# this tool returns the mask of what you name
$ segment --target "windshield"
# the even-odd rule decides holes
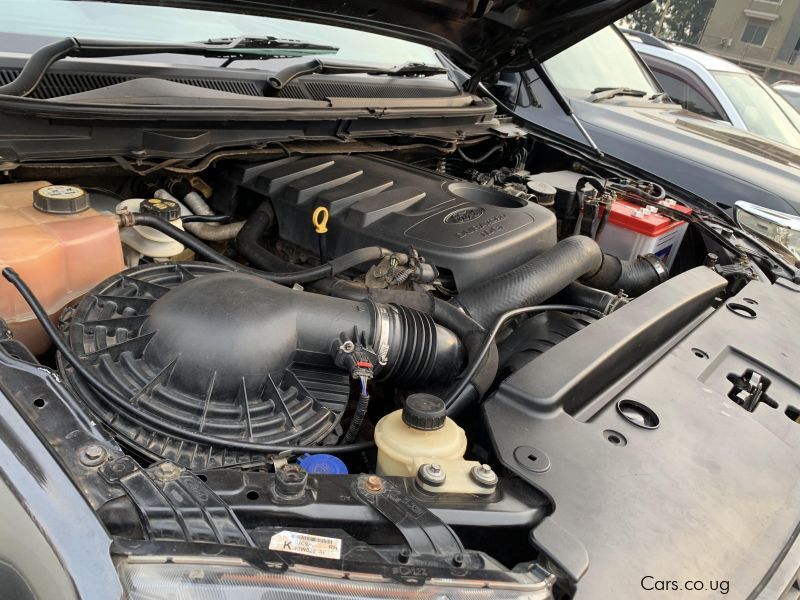
[[[365,63],[369,65],[394,66],[409,62],[439,65],[435,52],[426,46],[369,33],[355,31],[331,26],[222,12],[165,7],[57,0],[3,0],[0,21],[0,51],[29,53],[54,39],[68,37],[146,42],[193,42],[219,38],[247,36],[259,37],[270,36],[339,47],[338,53],[324,56],[329,61]],[[180,55],[170,55],[164,59],[173,64],[222,64],[222,59]],[[236,67],[258,68],[265,66],[259,60],[235,62]],[[277,59],[269,61],[270,69],[281,63],[297,59]]]
[[[545,62],[546,70],[558,88],[564,93],[571,96],[588,97],[596,90],[607,88],[627,88],[644,92],[646,96],[651,96],[660,92],[638,57],[631,49],[615,29],[608,27],[578,43]]]
[[[712,73],[737,110],[749,131],[790,146],[800,147],[800,115],[783,99],[753,76],[745,73],[738,73],[716,71]]]

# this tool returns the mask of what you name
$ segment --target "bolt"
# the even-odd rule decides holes
[[[495,487],[499,479],[496,474],[489,465],[485,464],[480,465],[477,465],[471,469],[470,473],[474,481],[480,485],[486,487]]]
[[[100,464],[105,461],[107,453],[104,448],[96,444],[92,444],[85,448],[81,457],[81,462],[88,466],[95,466]]]
[[[408,563],[409,560],[411,556],[411,551],[407,548],[403,548],[400,552],[398,556],[399,563],[400,562],[404,564]]]
[[[370,475],[366,480],[365,485],[365,489],[370,492],[377,493],[383,490],[383,484],[380,478],[376,475]]]
[[[438,463],[427,463],[420,466],[417,475],[421,482],[433,486],[440,486],[444,484],[446,478],[446,474],[443,468]]]
[[[180,468],[174,463],[167,461],[158,465],[156,474],[156,478],[162,481],[167,481],[177,479],[180,474]]]
[[[718,261],[718,257],[715,253],[710,253],[705,256],[704,265],[708,268],[714,268]]]

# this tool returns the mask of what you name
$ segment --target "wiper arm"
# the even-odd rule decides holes
[[[587,99],[588,102],[595,103],[611,99],[620,96],[629,96],[642,98],[647,96],[647,92],[639,90],[623,87],[612,88],[608,87],[602,87],[600,88],[595,88]]]
[[[26,96],[34,91],[52,64],[66,57],[84,57],[93,58],[164,53],[173,53],[232,59],[258,59],[294,57],[337,52],[337,47],[312,44],[296,40],[287,40],[271,37],[242,37],[236,38],[215,39],[197,43],[166,43],[126,42],[114,40],[84,40],[73,38],[66,38],[42,47],[32,54],[15,80],[0,87],[0,94],[16,96]]]
[[[296,78],[311,74],[346,74],[363,73],[373,75],[406,76],[424,77],[447,73],[446,69],[439,66],[420,63],[408,63],[392,68],[387,68],[351,63],[329,63],[315,58],[307,62],[290,65],[268,78],[269,85],[275,90],[280,90]]]

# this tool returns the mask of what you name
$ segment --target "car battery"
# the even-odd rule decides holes
[[[688,226],[687,222],[676,220],[660,212],[657,206],[644,207],[619,199],[613,203],[607,224],[597,240],[603,251],[628,261],[642,255],[654,254],[666,264],[667,268],[671,268]],[[684,206],[671,199],[660,201],[660,205],[689,215],[693,211],[689,208]]]

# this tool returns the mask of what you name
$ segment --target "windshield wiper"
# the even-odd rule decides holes
[[[595,103],[611,99],[620,96],[627,96],[643,98],[647,96],[647,92],[645,91],[622,87],[613,88],[609,87],[599,87],[592,90],[591,94],[587,99],[588,102]]]
[[[226,66],[232,60],[247,59],[251,60],[305,56],[312,54],[332,54],[338,51],[337,47],[313,44],[296,40],[288,40],[271,37],[241,37],[235,38],[214,39],[196,43],[168,43],[128,42],[113,40],[84,40],[73,38],[66,38],[42,47],[32,54],[15,80],[0,87],[0,94],[16,96],[27,96],[35,90],[52,64],[66,57],[79,57],[94,58],[165,53],[196,55],[217,58],[227,58]]]
[[[438,66],[421,63],[406,63],[397,67],[387,68],[351,63],[330,63],[317,59],[313,59],[308,62],[290,65],[268,78],[269,85],[275,90],[280,90],[293,80],[301,76],[312,74],[361,74],[416,77],[424,77],[448,73],[445,68]]]

